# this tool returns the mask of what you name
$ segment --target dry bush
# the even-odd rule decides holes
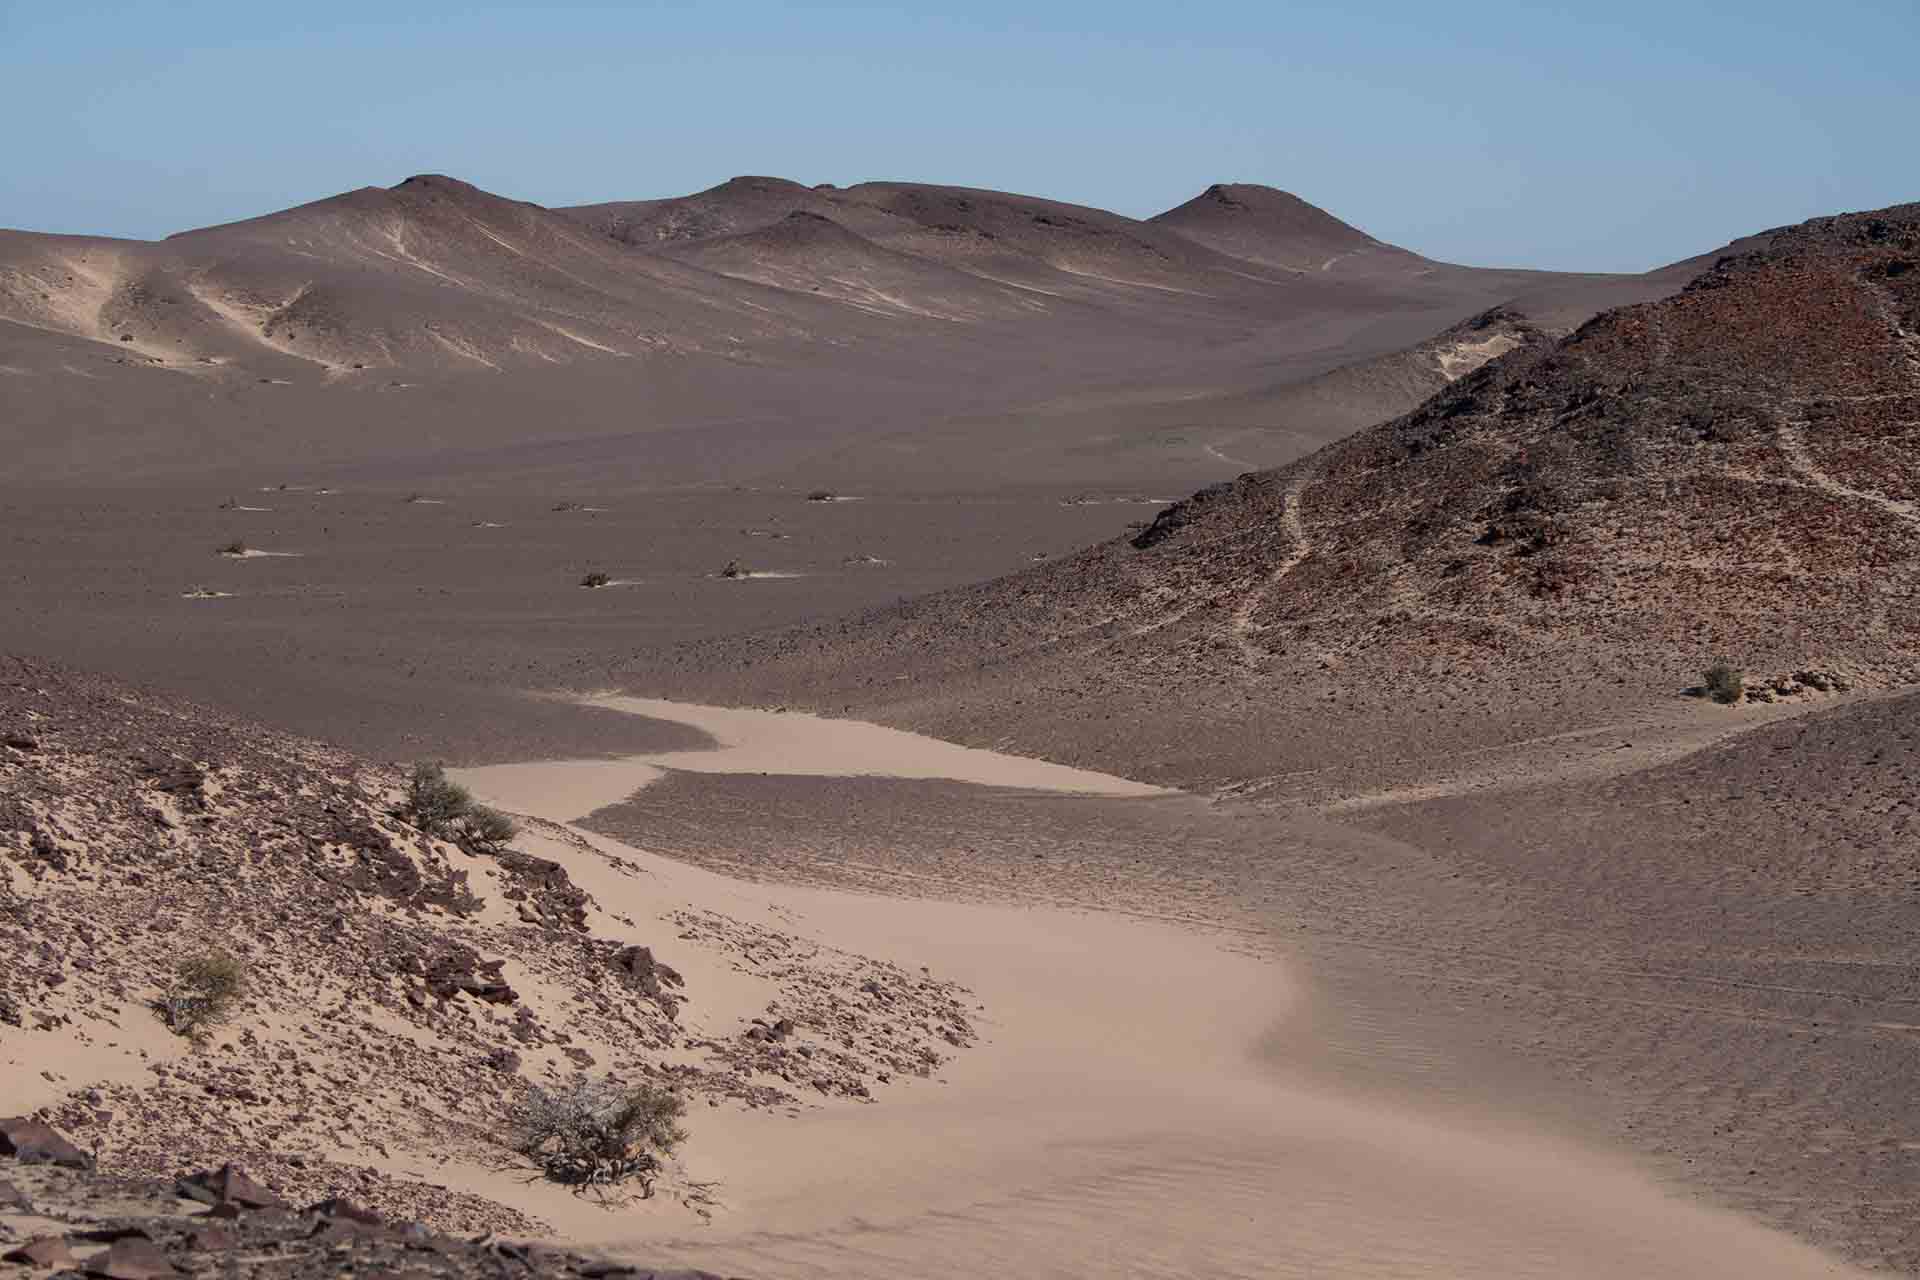
[[[1744,677],[1742,672],[1723,660],[1707,668],[1703,673],[1704,687],[1709,697],[1715,702],[1729,705],[1740,701],[1744,691]]]
[[[217,548],[217,554],[236,556],[244,555],[248,549],[243,540],[235,539]]]
[[[415,765],[409,775],[406,799],[403,808],[405,815],[421,830],[429,835],[446,837],[455,834],[458,826],[473,813],[475,806],[470,793],[463,787],[446,778],[443,766],[436,763],[422,762]]]
[[[179,962],[172,980],[157,1003],[158,1011],[171,1031],[199,1040],[216,1027],[228,1022],[237,1011],[247,987],[247,967],[242,960],[218,948],[211,948]]]
[[[492,853],[504,848],[519,834],[518,824],[511,816],[485,805],[473,804],[460,821],[460,839],[463,844],[482,852]]]
[[[603,1191],[637,1179],[643,1197],[648,1196],[662,1156],[667,1155],[687,1136],[679,1122],[685,1113],[685,1102],[676,1093],[651,1083],[628,1084],[609,1076],[596,1079],[582,1076],[552,1089],[534,1084],[510,1116],[510,1142],[514,1151],[536,1164],[548,1179],[577,1188]]]
[[[587,573],[582,579],[580,585],[585,588],[598,588],[608,586],[611,581],[610,576],[603,572],[595,571]]]

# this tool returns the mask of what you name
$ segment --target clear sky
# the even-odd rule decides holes
[[[746,172],[845,184],[868,179],[920,180],[1023,191],[1144,216],[1179,203],[1217,180],[1281,186],[1386,239],[1449,261],[1578,269],[1644,269],[1809,215],[1920,199],[1920,0],[1457,0],[1348,0],[1328,4],[1256,0],[894,0],[890,3],[553,3],[177,0],[171,3],[0,0],[0,117],[8,124],[0,182],[0,226],[145,237],[250,215],[419,172],[446,172],[501,194],[552,205],[686,193]]]

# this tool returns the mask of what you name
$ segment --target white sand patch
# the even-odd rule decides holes
[[[260,506],[238,505],[228,509],[237,511],[258,513],[271,512],[273,509],[269,507]]]
[[[225,558],[238,560],[243,559],[268,558],[301,558],[305,553],[284,551],[270,551],[249,548],[238,552],[230,551],[223,551],[218,553]]]
[[[196,588],[182,593],[181,598],[201,600],[232,598],[233,593],[202,588]]]
[[[1480,342],[1461,341],[1434,352],[1441,374],[1450,381],[1455,381],[1496,358],[1518,347],[1522,341],[1515,334],[1498,333]]]
[[[485,529],[497,529],[507,527],[507,525],[501,522],[483,521],[473,522],[471,527]]]

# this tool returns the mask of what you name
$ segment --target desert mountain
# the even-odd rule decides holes
[[[1215,184],[1188,202],[1152,218],[1149,222],[1230,256],[1296,272],[1330,272],[1336,269],[1353,274],[1394,270],[1405,272],[1435,265],[1408,251],[1383,243],[1288,192],[1255,184]]]
[[[813,700],[971,740],[984,737],[1157,780],[1219,783],[1280,776],[1337,755],[1375,767],[1618,721],[1676,700],[1717,659],[1744,670],[1752,700],[1894,686],[1920,678],[1913,595],[1920,531],[1920,205],[1811,221],[1770,235],[1759,248],[1725,257],[1676,297],[1607,312],[1558,341],[1512,329],[1513,350],[1445,388],[1417,409],[1275,470],[1250,473],[1169,507],[1136,534],[989,584],[940,594],[852,621],[679,654],[676,666],[640,668],[647,684],[725,687],[740,698],[809,689]]]
[[[1246,402],[1356,362],[1389,356],[1509,300],[1550,328],[1576,323],[1604,303],[1664,295],[1684,281],[1447,267],[1384,246],[1278,191],[1220,187],[1163,219],[1146,221],[1036,197],[929,184],[869,183],[840,189],[745,177],[693,196],[555,210],[494,195],[452,178],[425,175],[155,242],[0,232],[0,381],[8,412],[0,434],[21,479],[134,479],[247,473],[290,459],[352,481],[496,483],[510,468],[605,479],[609,457],[650,484],[779,479],[825,457],[862,465],[885,434],[891,474],[912,483],[958,484],[996,449],[1019,447],[1031,476],[1072,466],[1078,483],[1164,483],[1170,461],[1187,484],[1219,477],[1222,460],[1198,447],[1169,452],[1152,437],[1175,401],[1200,422],[1274,434],[1251,449],[1260,461],[1295,455],[1305,435]],[[1063,414],[1072,405],[1147,406],[1146,417]],[[714,465],[751,438],[752,476]],[[1378,411],[1377,396],[1346,418]]]

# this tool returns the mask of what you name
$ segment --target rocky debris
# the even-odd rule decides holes
[[[51,1164],[74,1169],[92,1168],[93,1158],[45,1123],[26,1117],[0,1118],[0,1156],[8,1156],[25,1164]]]
[[[652,998],[659,999],[666,995],[665,987],[684,987],[684,980],[678,971],[656,960],[650,948],[642,945],[630,945],[619,950],[611,960],[612,967],[631,980],[643,993]]]
[[[588,909],[593,903],[591,896],[574,884],[563,866],[556,862],[507,849],[493,853],[494,860],[508,873],[511,883],[502,893],[502,897],[517,904],[519,918],[528,923],[586,933]]]
[[[425,964],[422,971],[423,982],[428,991],[441,1000],[450,1000],[463,994],[488,1003],[511,1004],[518,1000],[518,995],[503,977],[505,962],[501,960],[485,960],[472,947],[451,943],[444,952]]]
[[[736,969],[779,982],[780,998],[731,1040],[711,1042],[708,1052],[735,1072],[743,1084],[776,1079],[775,1089],[791,1087],[822,1095],[871,1100],[874,1089],[901,1079],[927,1078],[958,1049],[971,1045],[976,1037],[966,1012],[966,988],[894,965],[827,949],[779,932],[730,920],[714,912],[676,912],[682,939],[718,942],[732,955]],[[840,979],[825,985],[817,977],[823,968]]]
[[[722,1280],[706,1271],[665,1270],[596,1258],[572,1250],[514,1241],[485,1230],[466,1239],[438,1233],[404,1217],[385,1217],[344,1196],[327,1198],[297,1211],[281,1205],[214,1219],[177,1198],[172,1180],[128,1180],[48,1167],[31,1171],[39,1214],[64,1226],[63,1234],[39,1234],[0,1253],[0,1276],[19,1268],[87,1275],[102,1280],[175,1280],[184,1275],[217,1274],[237,1280],[327,1280],[344,1275],[403,1275],[424,1280]]]
[[[633,938],[639,924],[603,911],[556,863],[512,850],[477,852],[427,837],[392,814],[402,776],[340,752],[46,663],[0,657],[0,724],[33,724],[39,751],[0,751],[0,1024],[31,1054],[34,1036],[55,1029],[116,1068],[110,1080],[45,1078],[66,1092],[32,1115],[5,1122],[7,1140],[33,1157],[99,1165],[116,1176],[167,1178],[236,1161],[248,1183],[285,1206],[340,1199],[441,1230],[537,1232],[539,1221],[491,1200],[379,1171],[402,1155],[485,1164],[501,1159],[500,1127],[531,1084],[560,1080],[581,1067],[661,1081],[688,1098],[762,1106],[791,1102],[812,1077],[740,1069],[727,1031],[680,1025],[690,994],[681,973]],[[129,1027],[156,1028],[155,1000],[198,939],[215,939],[246,971],[245,997],[231,1022],[168,1053],[129,1047]],[[866,973],[858,956],[798,950],[767,976],[798,1024],[830,993],[845,1003]],[[697,945],[730,953],[747,929],[717,916],[703,923]],[[846,1081],[878,1082],[882,1067],[855,1038]],[[578,834],[556,832],[583,856],[602,856]],[[911,1057],[904,1032],[887,1057]],[[220,1201],[236,1212],[253,1191]]]

